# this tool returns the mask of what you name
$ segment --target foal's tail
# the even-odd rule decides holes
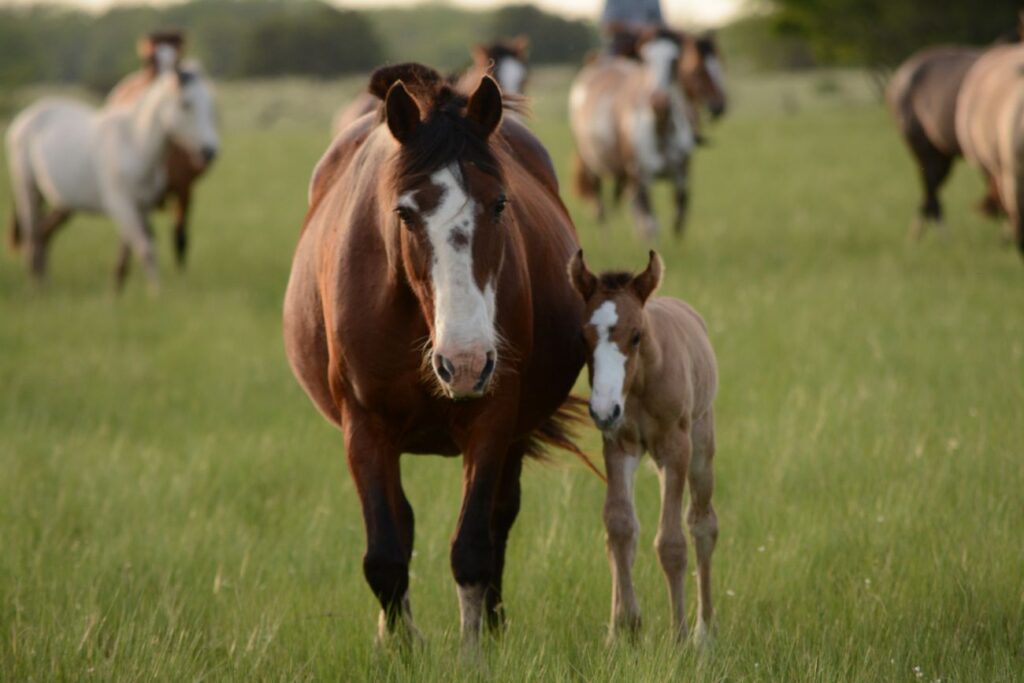
[[[21,244],[21,232],[16,210],[12,209],[7,240],[7,244],[10,251],[15,252],[19,251]]]
[[[567,451],[581,460],[586,467],[605,483],[607,483],[606,476],[596,467],[591,458],[574,443],[574,427],[583,424],[586,419],[586,401],[571,394],[559,409],[531,434],[526,453],[530,457],[543,458],[545,446],[550,446]]]

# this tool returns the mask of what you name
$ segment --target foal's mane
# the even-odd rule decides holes
[[[402,190],[398,185],[412,182],[454,163],[459,165],[470,164],[495,177],[502,178],[501,166],[489,139],[465,116],[470,93],[462,92],[435,70],[417,63],[406,63],[381,68],[372,73],[368,90],[382,101],[377,114],[382,123],[385,117],[384,101],[391,86],[400,80],[419,106],[422,121],[409,141],[403,144],[397,158],[393,181],[396,190]],[[503,93],[502,102],[504,111],[523,113],[525,109],[525,99]],[[501,137],[496,132],[492,138]]]
[[[608,292],[615,292],[625,290],[633,280],[635,276],[633,273],[622,271],[608,271],[600,274],[598,278],[599,286],[604,290]]]

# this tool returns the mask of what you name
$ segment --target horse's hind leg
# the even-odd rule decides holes
[[[604,456],[608,482],[603,513],[606,535],[607,552],[612,576],[612,595],[611,614],[608,641],[612,642],[624,632],[631,638],[636,638],[641,626],[641,613],[634,590],[631,573],[636,554],[639,526],[634,504],[634,474],[640,459],[640,453],[630,453],[606,441]]]
[[[408,593],[409,583],[408,574],[412,551],[414,528],[413,512],[401,486],[399,452],[391,442],[385,425],[375,416],[344,409],[342,421],[345,431],[345,443],[349,467],[361,502],[367,539],[367,547],[363,560],[364,576],[382,607],[377,634],[378,644],[385,644],[391,636],[398,636],[400,644],[420,639],[413,623]]]
[[[938,191],[950,172],[953,158],[938,149],[928,140],[923,131],[915,130],[906,136],[911,149],[918,162],[924,193],[924,198],[919,210],[918,218],[912,226],[910,235],[915,241],[923,236],[926,222],[931,221],[941,225],[943,216],[942,208],[938,195]]]
[[[685,610],[684,589],[687,560],[687,547],[682,521],[682,507],[688,468],[692,447],[689,433],[678,430],[656,443],[651,451],[658,468],[661,499],[661,511],[655,546],[667,583],[675,637],[681,641],[685,640],[687,633]]]
[[[696,627],[693,635],[699,645],[709,637],[713,613],[711,581],[711,559],[718,535],[718,522],[712,503],[714,480],[713,461],[715,452],[714,413],[710,411],[693,425],[693,454],[688,473],[691,499],[687,514],[687,522],[694,542],[697,559],[698,606]]]
[[[54,209],[44,218],[41,230],[43,243],[48,247],[49,243],[55,235],[67,222],[74,213],[69,209]]]
[[[123,290],[126,279],[130,269],[131,246],[126,242],[122,241],[119,248],[118,257],[115,267],[114,278],[114,283],[115,291],[119,293]]]
[[[577,152],[573,159],[573,170],[574,184],[577,194],[584,199],[593,202],[595,209],[595,218],[598,223],[604,225],[606,218],[606,212],[602,192],[602,185],[601,178],[590,170]]]
[[[46,269],[46,259],[45,244],[41,235],[40,224],[42,212],[42,197],[32,175],[30,162],[20,154],[16,146],[10,144],[8,150],[10,155],[9,164],[14,204],[14,218],[9,242],[12,248],[26,247],[25,256],[33,278],[40,282],[44,277]]]
[[[635,183],[634,198],[633,204],[636,229],[639,235],[648,240],[653,241],[657,235],[658,229],[657,222],[653,215],[650,198],[649,181],[641,179]]]
[[[674,196],[676,211],[673,226],[674,233],[677,237],[681,237],[684,231],[688,208],[689,200],[689,193],[688,172],[689,160],[687,159],[677,171],[673,180],[674,184]]]
[[[190,189],[184,188],[175,191],[175,223],[173,233],[173,240],[176,262],[179,269],[185,269],[188,246],[188,221],[191,197]]]

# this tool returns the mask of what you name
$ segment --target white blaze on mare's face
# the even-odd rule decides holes
[[[435,301],[435,347],[449,353],[482,349],[489,351],[495,348],[495,291],[493,283],[488,283],[483,290],[479,288],[473,274],[473,237],[477,204],[463,189],[459,180],[457,167],[451,166],[434,173],[431,177],[432,183],[444,189],[441,202],[431,214],[422,217],[432,250],[431,274]]]
[[[153,51],[153,58],[158,71],[167,71],[173,69],[177,62],[179,57],[178,51],[175,47],[165,44],[157,44]]]
[[[665,38],[658,38],[645,43],[640,50],[642,59],[647,69],[652,86],[657,90],[667,90],[671,84],[674,76],[673,64],[679,56],[679,48],[673,41]]]
[[[519,60],[513,57],[505,57],[498,62],[495,69],[495,75],[502,90],[507,93],[522,94],[527,70],[524,64]]]
[[[593,357],[593,369],[592,392],[590,403],[591,408],[600,419],[610,419],[617,404],[624,412],[624,388],[626,357],[610,338],[610,329],[619,321],[615,303],[609,300],[602,303],[593,313],[589,323],[594,327],[598,338]]]
[[[212,150],[215,154],[219,148],[219,135],[216,123],[216,114],[213,93],[202,75],[196,71],[189,71],[179,85],[180,99],[176,104],[177,110],[172,135],[182,146],[196,154],[205,149]]]

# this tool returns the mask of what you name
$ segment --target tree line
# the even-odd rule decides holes
[[[599,42],[594,24],[550,14],[530,5],[514,5],[487,12],[475,12],[438,3],[413,8],[358,11],[340,9],[319,0],[192,0],[179,4],[163,6],[118,6],[100,14],[54,5],[12,6],[0,8],[0,87],[40,81],[81,83],[103,92],[138,64],[134,43],[139,35],[161,28],[180,28],[188,34],[187,52],[201,60],[211,74],[221,79],[297,75],[326,78],[367,71],[387,61],[417,60],[448,70],[466,65],[470,43],[525,33],[531,40],[531,60],[535,63],[577,63]]]

